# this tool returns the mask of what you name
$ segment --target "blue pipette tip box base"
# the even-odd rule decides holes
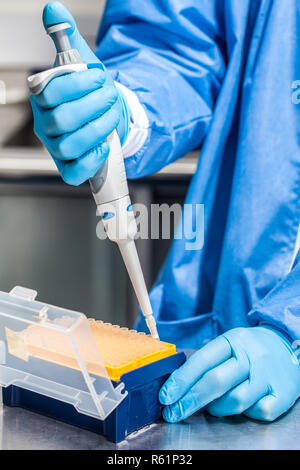
[[[14,385],[3,388],[3,404],[9,406],[17,406],[79,427],[105,436],[109,441],[119,442],[125,439],[129,434],[155,422],[161,418],[162,406],[159,402],[158,397],[159,390],[170,374],[184,363],[186,359],[184,352],[180,352],[170,356],[123,374],[120,381],[124,383],[125,389],[128,393],[126,397],[104,421],[79,413],[72,405]],[[121,383],[112,381],[114,388]]]

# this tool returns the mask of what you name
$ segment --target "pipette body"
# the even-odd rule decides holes
[[[135,244],[135,237],[137,233],[137,227],[129,193],[121,145],[117,131],[115,129],[107,138],[110,148],[110,153],[105,163],[90,181],[90,186],[97,206],[98,212],[102,220],[107,236],[118,245],[140,306],[148,327],[153,338],[159,339],[154,316]],[[40,73],[28,77],[28,85],[33,94],[40,94],[50,81],[57,76],[86,70],[87,66],[76,49],[72,49],[69,40],[66,30],[72,26],[68,23],[59,23],[48,28],[47,32],[52,38],[55,43],[57,51],[55,67]]]

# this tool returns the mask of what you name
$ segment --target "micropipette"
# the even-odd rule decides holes
[[[137,233],[137,227],[129,193],[121,145],[117,132],[115,129],[107,138],[110,148],[109,155],[105,163],[90,181],[90,186],[107,235],[111,240],[117,243],[130,278],[143,314],[152,337],[159,339],[150,301],[134,240]],[[28,77],[28,84],[32,94],[40,94],[54,77],[71,73],[87,70],[87,66],[76,49],[72,50],[66,30],[72,26],[66,22],[53,25],[46,31],[52,38],[56,46],[57,51],[55,67],[37,74]]]

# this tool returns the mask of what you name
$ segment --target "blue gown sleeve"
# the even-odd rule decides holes
[[[146,142],[135,154],[126,159],[127,177],[132,178],[141,177],[155,172],[190,151],[200,146],[207,132],[226,68],[226,53],[224,45],[221,7],[223,3],[218,0],[121,0],[108,0],[98,35],[96,54],[106,65],[115,79],[136,93],[140,101],[145,108],[149,122],[149,130]]]
[[[299,251],[294,266],[290,273],[273,288],[249,313],[249,317],[251,324],[255,325],[260,324],[267,324],[279,329],[282,332],[292,341],[299,341],[300,337],[300,298],[299,294],[300,278],[300,253]]]

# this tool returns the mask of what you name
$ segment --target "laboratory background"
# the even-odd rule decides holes
[[[1,86],[0,113],[0,215],[2,221],[0,235],[1,258],[0,273],[0,290],[9,291],[17,284],[38,291],[38,298],[45,302],[80,311],[90,316],[124,326],[133,326],[138,310],[137,303],[117,247],[107,240],[99,240],[96,235],[96,227],[99,220],[96,215],[95,205],[87,183],[77,187],[66,185],[61,179],[51,158],[33,132],[33,122],[26,79],[29,75],[48,68],[54,62],[55,52],[52,41],[46,35],[42,26],[41,15],[45,0],[0,0],[0,44],[6,44],[0,50],[0,82]],[[129,183],[132,200],[146,204],[183,203],[190,178],[195,170],[197,162],[197,151],[172,164],[150,177]],[[77,21],[79,29],[93,49],[105,0],[66,0],[63,4],[71,10]],[[137,246],[148,289],[152,285],[168,251],[170,240],[164,240],[160,236],[160,240],[137,240]]]

